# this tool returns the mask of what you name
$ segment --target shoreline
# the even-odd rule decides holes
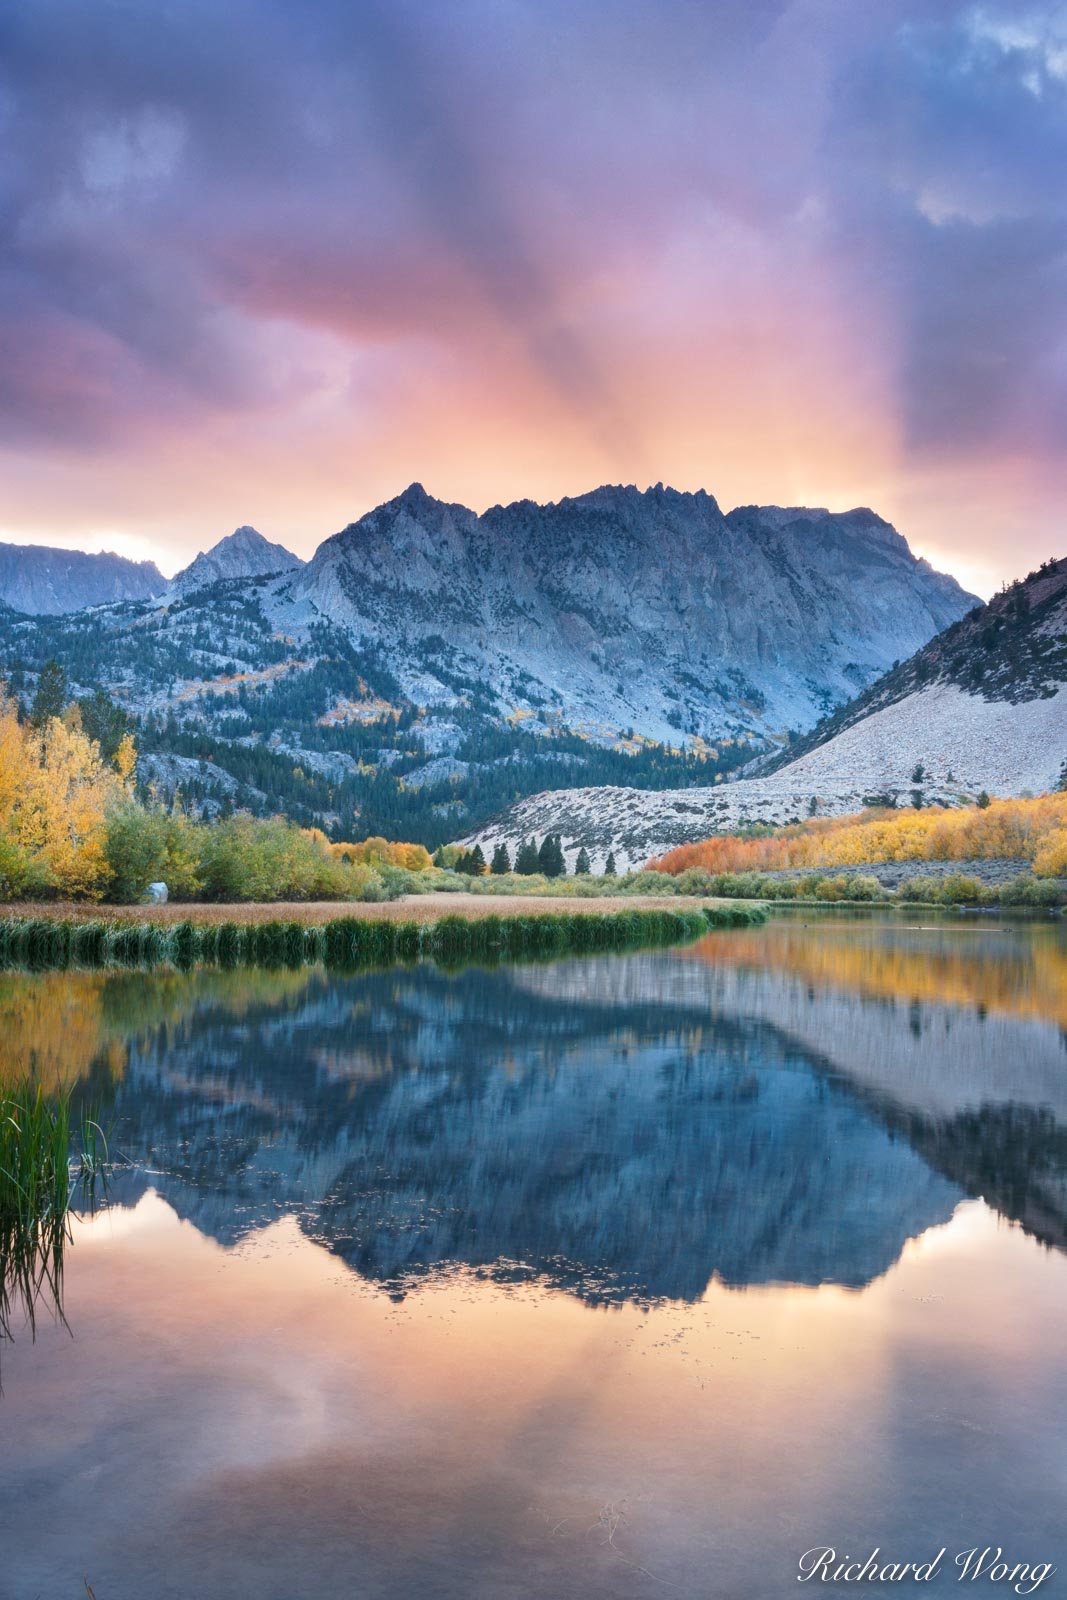
[[[1061,919],[1067,912],[1064,906],[1037,906],[908,900],[794,899],[700,895],[623,895],[595,897],[458,893],[401,896],[392,901],[224,902],[171,902],[161,905],[127,905],[87,902],[0,902],[0,921],[47,923],[99,923],[169,927],[184,923],[203,926],[234,924],[241,927],[281,922],[314,927],[342,919],[372,922],[432,924],[448,918],[476,921],[489,917],[509,919],[516,916],[609,915],[630,911],[685,912],[707,908],[727,914],[730,908],[760,907],[770,918],[794,913],[859,911],[867,914],[936,912],[947,916],[1021,917],[1031,919]]]
[[[689,942],[716,928],[748,927],[766,922],[767,913],[760,905],[732,905],[675,907],[614,907],[611,911],[575,915],[548,910],[430,918],[341,916],[319,921],[276,918],[157,921],[107,918],[0,918],[0,969],[42,969],[219,965],[291,966],[322,962],[328,967],[349,969],[429,958],[443,965],[482,960],[549,957]]]
[[[482,894],[459,892],[404,895],[389,901],[314,901],[168,902],[164,904],[124,905],[93,902],[17,901],[0,903],[0,918],[25,921],[146,923],[152,925],[227,923],[297,922],[313,926],[340,919],[427,923],[458,916],[471,920],[491,916],[551,914],[602,915],[629,911],[688,911],[709,904],[719,907],[756,904],[762,902],[704,895],[627,895],[586,897],[568,896]]]

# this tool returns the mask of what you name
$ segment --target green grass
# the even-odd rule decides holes
[[[106,1180],[107,1145],[99,1123],[86,1113],[72,1126],[70,1090],[47,1096],[40,1086],[26,1080],[0,1091],[0,1337],[11,1337],[13,1316],[20,1307],[33,1334],[38,1306],[44,1302],[54,1314],[62,1317],[62,1276],[64,1247],[70,1237],[70,1209],[79,1193],[92,1203],[97,1184]],[[77,1154],[72,1157],[72,1139],[76,1134]]]
[[[226,967],[241,965],[288,966],[322,962],[332,968],[359,968],[429,958],[449,966],[458,962],[548,957],[589,952],[661,946],[693,940],[712,928],[750,926],[767,920],[763,906],[733,903],[693,909],[631,909],[608,913],[539,912],[472,917],[450,916],[431,921],[401,921],[348,916],[319,924],[279,921],[158,923],[13,917],[0,920],[0,968],[43,969],[212,965]]]

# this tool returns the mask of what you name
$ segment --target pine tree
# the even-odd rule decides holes
[[[580,848],[576,859],[574,871],[576,875],[588,875],[591,870],[591,865],[588,853],[584,846]]]
[[[507,845],[502,842],[496,846],[493,856],[490,870],[492,875],[503,875],[511,872],[511,863]]]
[[[566,863],[563,854],[560,834],[547,834],[538,852],[538,869],[547,877],[553,878],[566,874]]]
[[[41,668],[30,717],[31,725],[40,730],[51,719],[62,715],[66,701],[66,677],[63,669],[53,657]]]
[[[109,762],[114,760],[124,737],[130,731],[128,714],[101,689],[97,689],[93,695],[81,699],[78,703],[83,730],[89,738],[98,744],[103,758]]]
[[[617,873],[614,851],[610,851],[606,860],[602,875],[606,877],[615,877]]]
[[[486,873],[486,860],[480,844],[476,844],[467,857],[469,864],[466,869],[471,875],[480,876]]]
[[[516,857],[515,868],[516,873],[523,875],[533,875],[539,871],[539,862],[537,848],[532,840],[522,840]]]

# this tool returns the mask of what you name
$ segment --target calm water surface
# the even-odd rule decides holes
[[[795,1595],[800,1553],[830,1543],[846,1556],[922,1561],[947,1547],[943,1573],[919,1593],[958,1593],[952,1557],[976,1545],[1060,1568],[1037,1592],[1067,1595],[1067,1046],[1067,944],[1062,927],[831,919],[713,935],[686,950],[446,974],[430,966],[345,977],[319,971],[0,975],[0,1075],[77,1076],[134,1166],[115,1180],[108,1209],[79,1223],[65,1263],[64,1326],[48,1320],[0,1351],[0,1597],[15,1600],[106,1600],[323,1600]],[[998,1596],[1010,1587],[979,1579],[962,1592]]]

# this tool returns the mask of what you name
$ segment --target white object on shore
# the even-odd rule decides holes
[[[146,892],[146,898],[149,903],[166,903],[168,899],[168,888],[166,882],[159,881],[148,884]]]

